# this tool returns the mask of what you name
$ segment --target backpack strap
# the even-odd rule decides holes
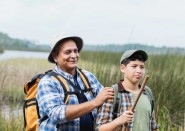
[[[78,68],[77,69],[78,74],[79,73],[82,80],[85,85],[85,88],[88,92],[89,90],[91,94],[94,98],[94,94],[91,87],[90,88],[90,83],[86,76],[82,71],[82,69]]]
[[[51,72],[49,72],[48,75],[49,75],[54,79],[58,81],[59,81],[59,82],[63,88],[63,89],[65,93],[64,103],[67,104],[68,101],[70,96],[70,92],[69,94],[70,90],[66,80],[60,75],[57,73],[53,71]]]
[[[75,88],[74,84],[70,81],[66,79],[59,74],[51,70],[49,70],[46,72],[44,72],[46,73],[41,75],[43,76],[39,76],[40,79],[46,74],[50,76],[54,79],[58,81],[59,81],[59,82],[63,88],[63,89],[65,93],[64,102],[66,105],[69,99],[71,94],[75,94],[79,97],[81,97],[80,94],[85,92],[87,91],[91,91],[91,92],[94,97],[92,90],[92,88],[90,88],[90,84],[87,78],[83,72],[82,73],[81,69],[77,69],[78,73],[79,73],[82,80],[85,85],[85,90],[81,90],[81,91],[76,88]],[[76,92],[70,92],[70,89],[67,82],[68,81],[75,91]],[[41,123],[48,118],[48,116],[46,116],[44,117],[40,120]]]
[[[152,113],[154,109],[154,98],[153,94],[151,90],[148,86],[145,86],[145,92],[149,99],[151,104],[151,116],[152,114]]]
[[[85,90],[81,90],[77,89],[75,85],[70,81],[63,77],[59,74],[53,71],[49,72],[48,75],[49,75],[54,79],[58,80],[62,86],[65,93],[64,103],[67,104],[67,103],[69,99],[71,94],[75,94],[80,98],[82,97],[81,94],[82,93],[89,91],[90,91],[90,92],[93,96],[94,97],[92,90],[92,88],[90,88],[90,84],[87,78],[83,72],[82,73],[81,69],[77,68],[78,73],[79,73],[82,80],[85,85]],[[71,92],[67,82],[69,82],[72,87],[73,87],[74,91],[75,92]]]
[[[85,89],[85,90],[81,90],[77,88],[77,86],[72,83],[71,81],[63,77],[62,78],[64,78],[64,80],[66,80],[66,82],[69,82],[70,85],[73,87],[74,90],[74,92],[68,91],[65,93],[65,97],[67,96],[67,97],[70,97],[71,94],[75,94],[79,99],[83,99],[82,93],[84,93],[87,92],[88,90]],[[61,77],[61,76],[60,76]],[[69,87],[69,86],[68,87]],[[66,104],[66,103],[65,104]]]
[[[65,79],[57,73],[53,71],[50,71],[50,70],[44,73],[50,76],[54,79],[58,81],[59,81],[59,82],[63,88],[65,93],[64,103],[66,104],[67,103],[70,96],[70,95],[66,93],[69,92],[70,92],[69,87]],[[48,119],[48,116],[47,115],[45,116],[44,117],[40,119],[40,123],[41,123],[47,119]]]
[[[121,93],[118,92],[118,84],[114,84],[116,85],[112,85],[112,87],[114,90],[114,94],[113,107],[113,119],[117,118],[118,114],[119,109],[120,111],[121,103]]]

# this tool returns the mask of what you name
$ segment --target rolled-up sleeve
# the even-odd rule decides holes
[[[37,97],[36,97],[39,104],[39,110],[41,117],[44,117],[46,114],[50,119],[50,120],[57,124],[66,122],[66,105],[64,103],[64,92],[62,88],[58,88],[62,85],[59,84],[59,82],[53,80],[49,77],[48,77],[41,79],[38,86]]]

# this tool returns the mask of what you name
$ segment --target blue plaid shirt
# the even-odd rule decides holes
[[[60,83],[56,80],[47,75],[40,80],[38,87],[37,95],[36,98],[39,104],[39,113],[41,117],[41,120],[44,116],[48,115],[46,116],[50,117],[41,123],[39,122],[40,123],[39,128],[40,131],[54,131],[58,130],[67,131],[80,131],[80,118],[77,118],[73,120],[69,121],[66,120],[66,104],[64,104],[64,98],[65,96],[63,88]],[[96,78],[93,74],[85,70],[82,70],[84,74],[85,74],[89,81],[93,92],[94,92],[94,98],[89,91],[84,93],[88,100],[90,100],[94,99],[103,87]],[[54,71],[58,73],[75,84],[74,77],[71,75],[63,71],[56,66],[54,70]],[[79,104],[77,97],[77,96],[72,94],[69,99],[68,104]],[[78,73],[77,76],[77,80],[82,90],[86,88],[80,77]],[[94,118],[95,119],[96,119],[97,113],[97,109],[95,109],[91,111]],[[56,126],[57,124],[63,124],[57,130]],[[73,87],[69,84],[70,91],[74,91]]]

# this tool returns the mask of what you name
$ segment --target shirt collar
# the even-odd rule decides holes
[[[57,66],[56,65],[54,70],[58,73],[64,77],[69,80],[74,79],[74,76],[64,71]],[[77,77],[78,75],[78,73],[76,69],[74,70],[76,71],[75,76],[77,72]]]
[[[118,90],[119,92],[123,92],[126,91],[123,85],[122,86],[122,82],[125,80],[120,80],[118,83]]]
[[[120,80],[118,83],[118,91],[121,92],[129,92],[127,91],[126,91],[124,85],[123,87],[122,82],[125,80]],[[139,89],[141,87],[140,83],[139,85]],[[145,93],[145,88],[144,91]]]

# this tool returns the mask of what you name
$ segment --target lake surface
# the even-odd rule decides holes
[[[10,106],[6,105],[1,105],[0,107],[0,111],[2,118],[3,116],[6,120],[10,120],[11,117],[15,117],[15,118],[19,116],[23,116],[23,112],[22,107],[17,107],[11,108]]]
[[[40,58],[47,59],[47,58],[49,54],[49,52],[40,52],[24,51],[17,51],[9,50],[5,50],[4,53],[0,54],[0,60],[4,60],[12,58]],[[1,105],[0,107],[0,111],[1,115],[5,117],[5,119],[8,119],[12,116],[16,117],[22,115],[22,107],[21,110],[19,106],[19,108],[12,109],[7,105]]]
[[[0,60],[3,60],[11,58],[40,58],[47,59],[47,58],[49,54],[49,52],[39,52],[25,51],[17,51],[9,50],[5,50],[4,53],[0,54]]]

